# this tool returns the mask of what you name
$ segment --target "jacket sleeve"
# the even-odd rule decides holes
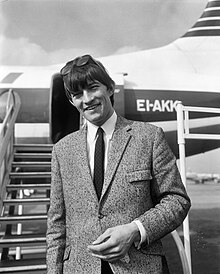
[[[188,212],[191,205],[190,203],[190,199],[187,194],[181,179],[178,168],[176,164],[176,159],[166,141],[163,130],[161,128],[157,128],[153,143],[152,162],[152,176],[153,178],[151,182],[151,194],[154,206],[138,218],[142,223],[146,230],[147,240],[143,245],[151,243],[161,238],[175,229],[183,222]]]
[[[50,207],[48,212],[47,229],[46,239],[47,243],[47,252],[46,256],[47,266],[47,274],[59,274],[63,273],[63,257],[66,243],[65,242],[66,237],[65,220],[65,206],[64,202],[63,193],[62,183],[59,166],[59,165],[54,147],[52,154],[51,169],[51,186]]]

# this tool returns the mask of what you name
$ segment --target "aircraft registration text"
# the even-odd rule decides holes
[[[157,111],[162,112],[173,112],[176,108],[178,100],[175,101],[171,100],[157,100],[157,99],[153,101],[142,99],[136,99],[136,101],[137,111],[142,112],[151,112],[149,111],[155,112]]]

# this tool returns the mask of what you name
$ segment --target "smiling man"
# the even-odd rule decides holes
[[[148,123],[127,120],[115,113],[113,106],[115,85],[102,64],[89,55],[85,55],[68,62],[61,72],[67,97],[85,119],[86,123],[80,130],[65,137],[54,146],[52,157],[51,201],[48,216],[47,243],[47,261],[48,273],[92,273],[96,274],[121,273],[169,273],[161,242],[161,238],[179,226],[183,221],[190,207],[190,200],[182,183],[176,164],[176,160],[165,140],[163,130]]]

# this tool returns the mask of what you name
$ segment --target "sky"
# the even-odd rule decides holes
[[[0,0],[0,64],[5,65],[46,65],[62,63],[79,55],[89,53],[97,57],[130,52],[163,46],[171,42],[184,34],[195,22],[200,16],[208,0],[90,0]]]
[[[196,21],[201,15],[208,1],[209,0],[0,0],[0,65],[39,65],[43,66],[63,63],[79,55],[89,53],[95,57],[99,57],[148,49],[163,46],[182,36]],[[197,156],[192,156],[187,159],[187,165],[189,170],[199,172],[219,172],[219,165],[211,164],[216,161],[216,155],[219,157],[220,150],[210,152]]]

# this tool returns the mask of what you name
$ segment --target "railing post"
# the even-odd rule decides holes
[[[6,190],[6,185],[8,184],[9,180],[9,175],[10,163],[12,159],[13,148],[14,136],[14,126],[19,110],[21,103],[19,96],[10,89],[9,93],[8,91],[8,96],[6,104],[6,113],[0,129],[0,213],[1,213],[3,205],[3,198],[5,194]]]
[[[184,120],[183,107],[182,102],[178,102],[177,105],[177,134],[179,149],[180,170],[181,177],[184,185],[186,188],[186,170],[185,151],[185,147],[184,128]],[[191,258],[190,240],[189,227],[189,219],[188,214],[183,223],[184,246],[186,252],[186,256],[188,261],[190,272],[190,274],[192,273]]]

